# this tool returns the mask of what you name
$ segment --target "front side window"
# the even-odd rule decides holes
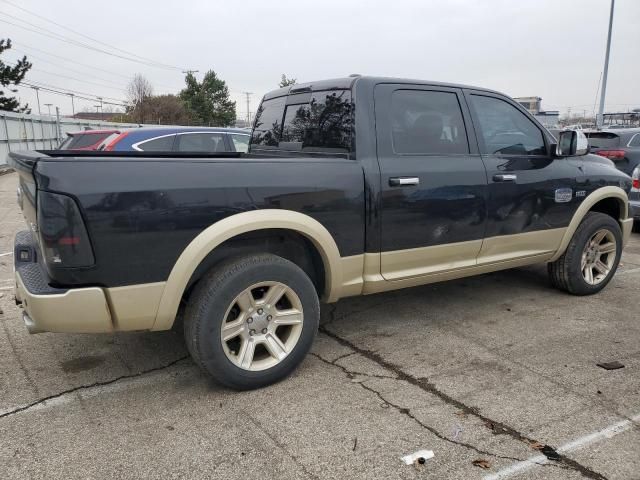
[[[391,104],[391,113],[393,149],[397,154],[465,154],[469,152],[468,142],[461,110],[456,94],[451,92],[412,90],[398,90],[392,93]]]
[[[225,152],[226,150],[223,134],[217,133],[190,133],[178,135],[178,145],[177,150],[181,152],[201,152],[205,153],[218,152]]]
[[[482,142],[481,149],[482,153],[487,154],[522,155],[547,155],[546,148],[541,130],[522,112],[507,102],[497,98],[478,95],[471,95],[471,101],[477,115]]]
[[[640,132],[639,134],[635,134],[628,144],[629,147],[640,147]]]
[[[139,143],[136,148],[139,150],[144,151],[167,152],[172,151],[172,148],[175,136],[173,135],[167,135]]]
[[[237,134],[229,134],[232,141],[233,146],[236,152],[240,152],[244,153],[248,152],[249,140],[249,135]]]
[[[271,147],[283,150],[336,153],[347,153],[351,151],[351,142],[353,130],[353,108],[350,91],[346,90],[314,91],[308,98],[306,102],[286,105],[286,97],[264,101],[258,112],[251,141],[251,145],[263,147]]]

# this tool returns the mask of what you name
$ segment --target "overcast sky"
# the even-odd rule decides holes
[[[243,91],[253,92],[251,110],[255,110],[262,94],[276,87],[283,72],[301,82],[343,76],[353,73],[405,77],[462,83],[495,89],[513,96],[541,96],[545,110],[592,111],[604,59],[610,0],[386,0],[380,1],[332,0],[312,1],[258,0],[161,2],[148,0],[103,2],[34,0],[0,0],[0,37],[11,37],[16,51],[2,55],[9,61],[26,52],[34,65],[27,78],[57,88],[124,100],[127,79],[139,72],[149,79],[158,93],[177,93],[184,83],[182,69],[200,70],[199,76],[211,68],[228,83],[240,117],[247,114]],[[606,103],[608,111],[640,107],[640,0],[617,0]],[[50,35],[43,28],[82,43],[126,57],[134,55],[177,68],[162,68],[129,61],[68,43],[5,23],[11,22]],[[71,112],[70,98],[40,91],[40,103],[58,105],[64,115]],[[30,103],[37,114],[33,89],[20,88],[20,98]],[[109,45],[99,44],[49,22],[45,18]],[[95,101],[76,100],[76,111],[95,105]],[[16,6],[42,16],[37,18]],[[83,65],[59,58],[66,57]]]

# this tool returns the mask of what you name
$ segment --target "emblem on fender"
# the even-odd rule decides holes
[[[569,202],[572,200],[573,196],[573,190],[570,188],[561,188],[555,190],[555,202],[558,203],[564,203]]]

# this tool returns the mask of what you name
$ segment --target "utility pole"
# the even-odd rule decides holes
[[[48,110],[48,115],[51,116],[51,106],[54,104],[48,103],[44,105],[47,106]]]
[[[41,115],[40,101],[39,98],[39,87],[34,87],[36,86],[32,87],[35,91],[37,100],[38,110],[38,114]]]
[[[56,106],[56,125],[57,137],[59,143],[62,139],[62,135],[60,121],[60,116],[59,107]]]
[[[104,120],[103,107],[103,98],[101,97],[97,97],[100,102],[100,114],[101,120]]]
[[[608,70],[610,51],[611,40],[612,34],[612,26],[614,11],[615,0],[611,0],[611,5],[609,22],[609,26],[606,49],[605,59],[602,82],[602,88],[600,98],[600,102],[599,109],[596,121],[596,125],[597,129],[601,129],[603,125],[603,116],[604,112],[606,88],[607,82]]]
[[[246,97],[246,106],[247,110],[246,117],[247,127],[250,126],[251,122],[250,107],[250,96],[254,93],[252,92],[242,92]]]
[[[187,75],[192,75],[199,72],[199,70],[186,70],[181,72],[184,74]]]
[[[70,98],[71,96],[72,110],[72,115],[75,116],[75,111],[74,98],[75,94],[71,93],[69,93]]]

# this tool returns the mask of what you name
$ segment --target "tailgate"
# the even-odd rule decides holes
[[[19,176],[19,183],[17,193],[17,200],[25,218],[27,224],[32,232],[36,233],[37,228],[36,213],[36,182],[33,173],[38,159],[48,157],[36,151],[25,151],[21,152],[11,152],[8,156],[8,164],[15,169]],[[36,234],[33,238],[39,238]]]

